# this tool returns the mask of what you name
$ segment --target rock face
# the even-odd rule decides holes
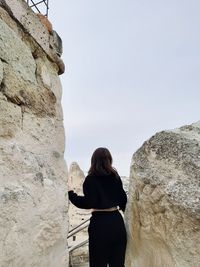
[[[130,175],[129,200],[126,212],[126,221],[129,238],[126,259],[126,267],[200,267],[200,122],[186,126],[170,131],[164,131],[156,134],[143,144],[143,145],[133,156]]]
[[[65,140],[61,104],[61,94],[62,90],[58,74],[64,71],[64,65],[51,44],[53,37],[46,29],[37,15],[33,13],[24,0],[0,0],[0,211],[0,267],[45,267],[68,266],[67,245],[67,230],[68,226],[67,205],[67,170],[64,158],[64,144]]]

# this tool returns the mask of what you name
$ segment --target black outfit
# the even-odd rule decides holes
[[[127,238],[126,237],[126,230],[122,216],[118,210],[113,211],[93,211],[88,229],[89,237],[89,247],[90,267],[105,267],[109,264],[110,267],[124,267],[124,262]],[[83,184],[83,190],[84,196],[79,196],[72,190],[68,191],[69,198],[72,203],[79,208],[89,209],[93,208],[100,209],[104,209],[118,206],[123,212],[125,209],[127,200],[127,196],[123,188],[122,182],[120,176],[109,175],[101,176],[87,175]]]

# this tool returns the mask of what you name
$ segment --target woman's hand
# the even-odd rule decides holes
[[[73,190],[74,190],[73,181],[72,180],[72,176],[69,176],[68,181],[68,191]]]

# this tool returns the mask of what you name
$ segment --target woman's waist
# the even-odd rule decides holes
[[[90,211],[95,212],[97,211],[98,212],[104,211],[102,212],[106,211],[109,212],[110,211],[114,211],[118,210],[118,207],[116,206],[112,206],[114,207],[104,208],[94,208]]]

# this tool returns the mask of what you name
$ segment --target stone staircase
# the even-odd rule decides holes
[[[89,263],[88,246],[88,239],[84,240],[76,240],[79,242],[71,243],[70,242],[69,249],[69,266],[72,267],[89,267]],[[68,234],[68,245],[69,243],[69,239],[77,236],[76,235],[76,234],[88,227],[89,222],[89,218],[82,222],[77,226],[70,230]]]

